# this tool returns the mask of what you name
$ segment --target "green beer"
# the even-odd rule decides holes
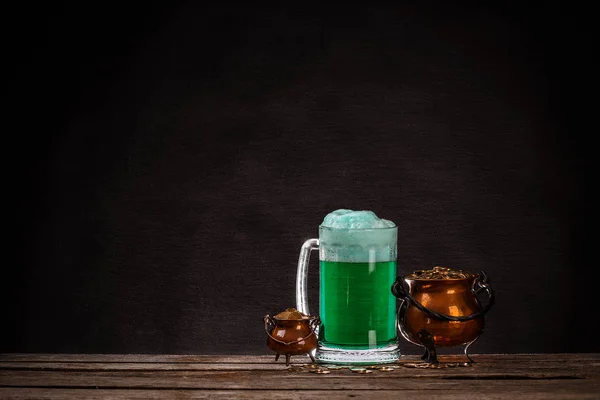
[[[396,278],[396,261],[362,263],[320,261],[320,316],[322,323],[320,330],[320,344],[333,348],[363,350],[385,347],[396,342],[395,322],[396,318],[396,298],[391,294],[390,289]]]
[[[396,362],[400,355],[396,332],[396,299],[390,290],[397,276],[397,227],[394,222],[379,218],[374,212],[365,210],[359,211],[340,209],[327,214],[319,228],[319,238],[305,241],[301,250],[298,265],[296,292],[297,310],[309,315],[306,282],[310,251],[318,249],[320,264],[320,284],[319,315],[321,322],[318,331],[318,345],[314,357],[320,363],[372,364]]]

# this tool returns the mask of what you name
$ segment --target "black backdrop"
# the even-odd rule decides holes
[[[584,56],[589,50],[584,29],[570,8],[557,4],[535,9],[464,2],[378,7],[300,7],[200,6],[182,3],[137,7],[96,3],[12,8],[6,15],[12,23],[9,120],[14,119],[8,151],[19,158],[7,170],[14,179],[17,260],[8,265],[3,285],[5,333],[1,351],[116,353],[267,353],[261,317],[294,306],[296,263],[302,241],[315,236],[323,216],[337,208],[369,209],[399,225],[399,274],[439,265],[489,273],[498,301],[486,319],[486,331],[472,352],[539,352],[600,351],[588,322],[596,310],[590,277],[584,178],[587,164],[579,102],[585,91]],[[313,254],[310,287],[311,309],[317,310],[318,272]],[[419,353],[413,346],[402,343],[405,353]]]

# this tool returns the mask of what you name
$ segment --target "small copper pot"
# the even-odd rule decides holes
[[[286,356],[286,365],[289,365],[291,355],[298,355],[307,354],[313,362],[315,361],[312,352],[317,346],[317,336],[316,332],[320,322],[319,317],[305,316],[300,319],[282,319],[268,315],[264,316],[265,330],[267,337],[267,346],[277,353],[275,360],[277,361],[282,353]]]
[[[467,353],[468,346],[474,342],[482,333],[484,326],[484,316],[494,303],[493,291],[487,282],[487,276],[482,270],[481,274],[475,274],[465,278],[443,279],[420,279],[398,278],[392,287],[392,293],[402,301],[398,311],[398,328],[403,337],[410,342],[426,348],[426,354],[423,358],[435,356],[435,347],[465,346],[464,353],[471,360]],[[484,308],[476,295],[484,290],[490,298]]]

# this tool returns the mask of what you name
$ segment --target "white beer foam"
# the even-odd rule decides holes
[[[330,213],[325,217],[321,226],[339,229],[370,229],[389,228],[397,226],[392,221],[381,219],[373,212],[368,210],[355,211],[347,209],[339,209]]]
[[[319,229],[320,247],[320,259],[326,261],[349,262],[375,262],[394,261],[397,257],[397,225],[391,221],[379,218],[374,212],[366,210],[356,211],[345,209],[339,209],[328,214],[324,219]]]

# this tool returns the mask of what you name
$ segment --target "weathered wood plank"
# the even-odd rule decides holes
[[[491,376],[513,376],[518,375],[522,377],[566,376],[575,377],[600,377],[600,368],[592,362],[576,362],[570,361],[546,363],[532,363],[522,362],[518,363],[492,362],[479,362],[467,367],[461,367],[441,369],[421,369],[404,367],[407,363],[391,364],[397,370],[385,373],[400,377],[466,376],[465,375],[482,377]],[[189,363],[86,363],[72,362],[42,363],[38,362],[0,363],[0,371],[9,371],[14,375],[18,375],[22,371],[40,371],[103,372],[118,372],[131,373],[135,371],[160,373],[162,371],[182,372],[205,371],[269,371],[281,374],[289,374],[288,367],[282,362],[267,364],[225,364]],[[296,367],[301,364],[291,364]],[[341,370],[333,373],[340,374]],[[381,374],[385,372],[377,372]]]
[[[58,362],[85,362],[136,363],[227,363],[272,363],[274,359],[275,354],[263,355],[166,355],[136,354],[38,354],[16,353],[4,353],[0,355],[0,362],[47,362],[51,363]],[[297,361],[309,362],[310,358],[306,356],[293,357]]]
[[[103,372],[57,371],[0,371],[0,386],[33,387],[123,388],[154,389],[186,388],[191,389],[265,389],[269,387],[290,390],[307,388],[344,390],[357,389],[409,389],[415,385],[438,390],[446,389],[453,390],[465,385],[487,387],[501,387],[510,381],[517,385],[525,385],[535,381],[576,381],[583,385],[600,381],[596,378],[580,379],[571,377],[568,372],[542,373],[529,377],[518,373],[495,373],[473,375],[468,373],[447,373],[443,370],[423,371],[415,371],[415,375],[410,375],[404,371],[400,372],[376,373],[365,375],[344,371],[327,375],[319,375],[306,372],[297,372],[283,373],[276,371],[165,371],[158,372],[138,371]]]
[[[39,354],[17,353],[1,353],[0,362],[107,362],[116,363],[120,362],[129,363],[212,363],[273,363],[274,354],[252,355],[161,355],[139,354]],[[470,355],[477,361],[503,361],[552,362],[567,360],[588,361],[600,362],[600,353],[558,353],[556,354],[478,354]],[[418,355],[402,356],[401,361],[412,362],[418,360]],[[301,356],[291,357],[297,363],[310,361],[309,357]],[[448,356],[440,356],[450,360],[455,358]]]
[[[305,371],[290,372],[281,360],[276,364],[272,355],[246,356],[160,355],[1,354],[0,359],[0,399],[71,399],[75,398],[98,399],[170,399],[197,399],[208,398],[247,399],[320,398],[337,399],[353,397],[358,398],[396,399],[399,395],[416,399],[433,398],[455,399],[469,397],[503,399],[525,398],[532,399],[600,399],[600,354],[541,354],[473,355],[477,362],[470,367],[438,369],[419,369],[397,366],[396,370],[389,372],[376,371],[366,375],[356,374],[346,370],[338,370],[326,375],[311,374]],[[419,362],[418,356],[404,356],[399,364]]]
[[[507,399],[524,398],[535,400],[557,399],[562,400],[584,400],[599,399],[597,394],[600,390],[599,386],[584,388],[572,382],[554,382],[547,384],[533,382],[528,387],[507,385],[497,392],[485,388],[477,389],[464,387],[453,391],[441,391],[423,390],[416,388],[405,389],[401,391],[395,390],[352,390],[348,391],[314,390],[300,391],[258,390],[239,391],[227,390],[146,390],[76,389],[0,388],[0,398],[8,400],[23,400],[27,399],[50,400],[58,400],[87,399],[91,400],[108,399],[141,400],[166,399],[263,399],[286,400],[292,399],[311,400],[318,398],[335,400],[346,399],[365,399],[396,400],[400,398],[408,398],[418,400],[432,399],[461,400],[467,398],[490,399]]]
[[[388,373],[399,377],[470,376],[487,377],[492,376],[499,377],[518,376],[522,378],[531,377],[535,378],[544,377],[600,377],[600,357],[591,355],[584,357],[575,356],[556,360],[551,357],[544,357],[543,361],[527,355],[523,355],[516,358],[496,357],[481,357],[479,361],[467,367],[440,369],[418,369],[401,367],[420,360],[418,358],[406,359],[395,365],[398,370]],[[116,372],[123,371],[123,376],[136,371],[156,372],[165,371],[182,372],[205,371],[269,371],[281,374],[289,374],[283,361],[276,362],[272,359],[267,363],[244,363],[240,361],[252,361],[253,357],[238,357],[236,363],[209,363],[179,362],[171,363],[161,362],[157,363],[149,362],[40,362],[16,361],[0,362],[0,371],[12,371],[12,375],[18,375],[20,371],[33,371],[110,372]],[[339,374],[339,370],[334,373]]]
[[[136,363],[124,363],[126,362],[112,363],[88,362],[84,363],[78,362],[58,362],[54,363],[42,362],[0,362],[0,370],[44,370],[48,371],[55,370],[86,371],[213,371],[217,370],[230,371],[263,370],[287,371],[287,367],[285,361],[280,359],[278,363],[251,363],[247,364],[241,363]],[[292,365],[308,365],[292,363]]]

